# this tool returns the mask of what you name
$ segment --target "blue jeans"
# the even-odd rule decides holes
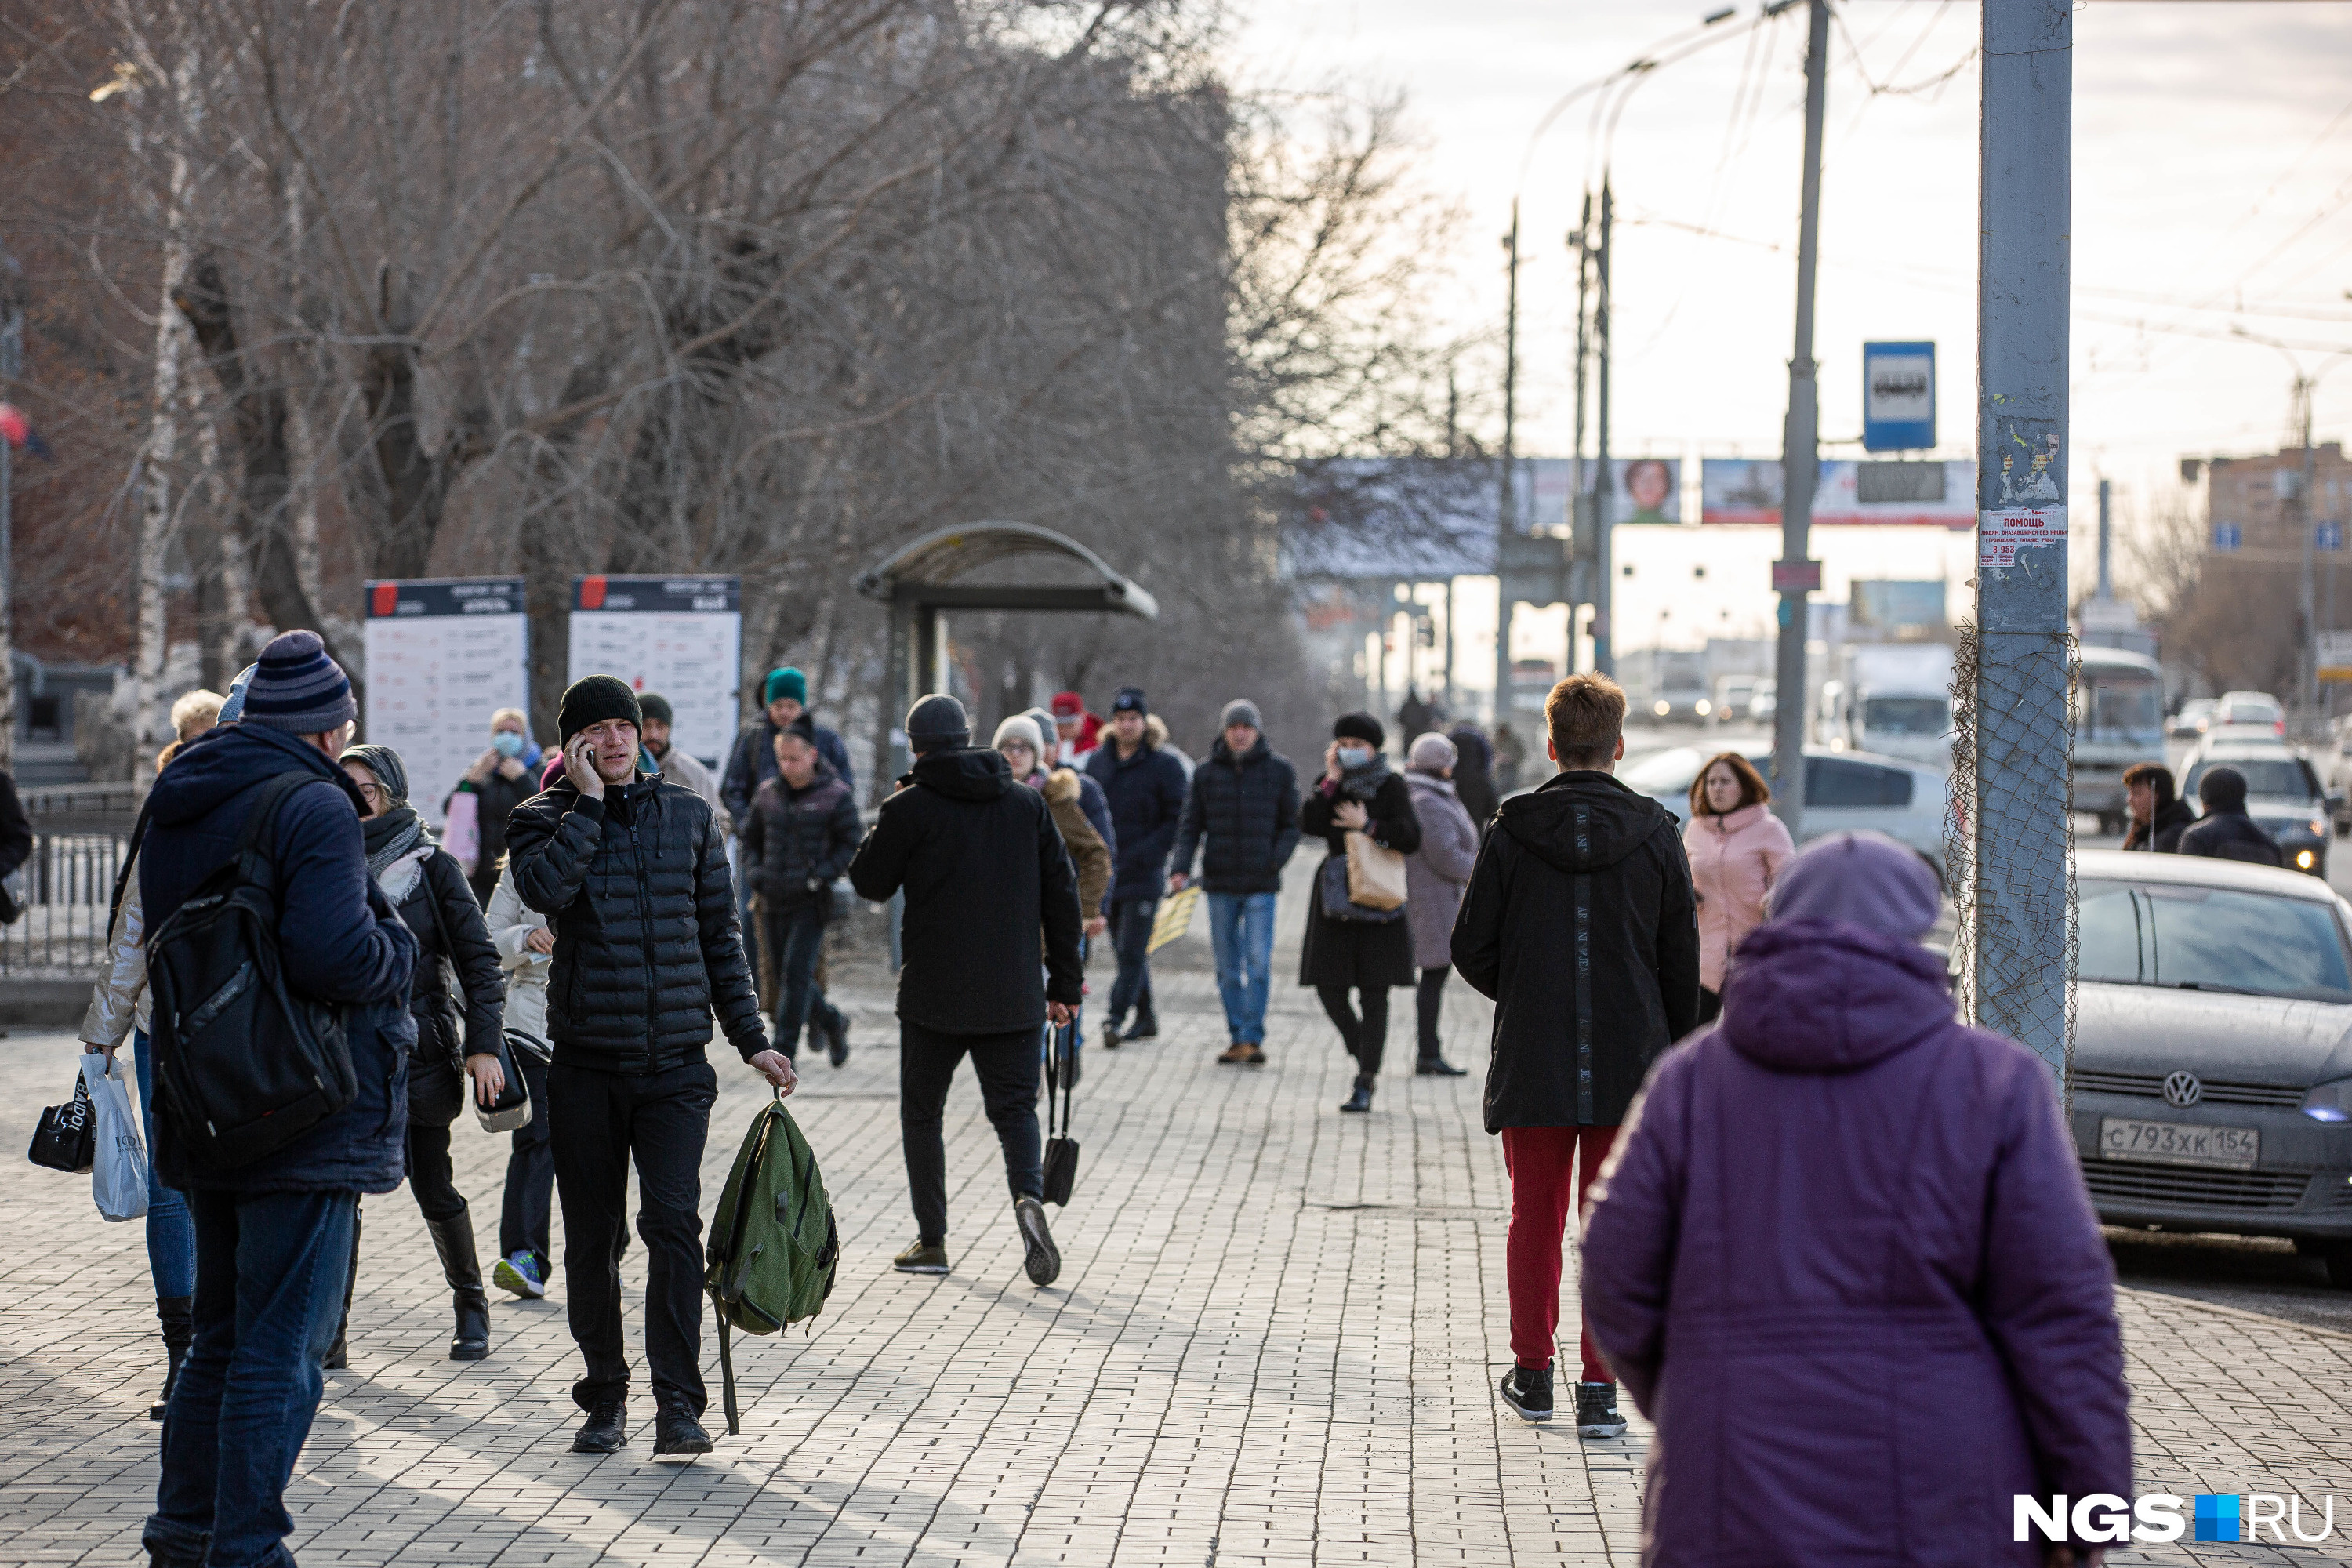
[[[1271,984],[1271,962],[1277,894],[1271,892],[1242,894],[1210,892],[1205,895],[1218,985],[1232,1040],[1262,1046]]]
[[[200,1191],[186,1195],[197,1244],[193,1340],[164,1419],[156,1510],[147,1520],[142,1541],[166,1563],[205,1563],[215,1568],[289,1568],[294,1560],[282,1542],[294,1527],[281,1500],[321,1396],[321,1360],[334,1335],[345,1292],[357,1199],[351,1192],[251,1194]]]
[[[1149,942],[1160,900],[1155,897],[1115,901],[1112,906],[1109,934],[1114,938],[1117,973],[1108,1000],[1108,1020],[1113,1026],[1123,1027],[1132,1007],[1139,1022],[1156,1019],[1148,963]]]
[[[150,1043],[143,1029],[133,1034],[133,1052],[143,1132],[149,1154],[148,1179],[148,1210],[145,1220],[145,1237],[154,1292],[159,1299],[187,1297],[194,1293],[196,1276],[195,1243],[186,1199],[182,1194],[159,1183],[154,1165],[153,1083]]]

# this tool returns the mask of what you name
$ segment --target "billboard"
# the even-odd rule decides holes
[[[366,739],[398,751],[412,780],[411,803],[429,824],[441,825],[443,799],[488,746],[492,715],[502,707],[529,710],[528,637],[524,579],[370,580],[364,584],[363,644],[367,661]]]
[[[1927,450],[1935,445],[1936,416],[1935,344],[1931,342],[1880,342],[1863,344],[1864,390],[1864,447],[1867,451]]]
[[[1897,632],[1907,629],[1941,627],[1946,622],[1947,584],[1942,580],[1853,579],[1851,584],[1849,623],[1853,627]]]
[[[1821,462],[1811,520],[1815,525],[1939,526],[1957,530],[1975,527],[1975,463],[1969,459],[1943,461],[1878,461],[1827,460]],[[1777,525],[1781,521],[1782,465],[1774,459],[1706,458],[1702,465],[1702,524]]]
[[[569,674],[572,681],[593,673],[614,674],[638,691],[656,691],[669,699],[675,716],[672,743],[714,767],[730,746],[737,727],[741,630],[740,578],[732,576],[652,576],[593,575],[577,578],[570,626]]]
[[[1608,516],[1614,524],[1679,524],[1682,521],[1680,460],[1667,458],[1612,458],[1611,466],[1614,492]]]

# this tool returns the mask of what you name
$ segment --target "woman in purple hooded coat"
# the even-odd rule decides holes
[[[1939,909],[1935,876],[1915,852],[1873,834],[1821,839],[1787,864],[1771,895],[1769,919],[1740,945],[1727,983],[1724,1017],[1660,1058],[1593,1192],[1581,1243],[1583,1321],[1656,1431],[1643,1498],[1645,1564],[2036,1564],[2069,1561],[2064,1550],[2013,1542],[2013,1494],[2133,1494],[2130,1433],[2111,1266],[2043,1063],[2012,1040],[1958,1024],[1937,956],[1918,945]]]

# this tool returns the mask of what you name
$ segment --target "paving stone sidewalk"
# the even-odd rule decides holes
[[[737,1342],[745,1431],[683,1470],[651,1465],[648,1399],[629,1451],[599,1460],[567,1453],[576,1362],[556,1300],[494,1305],[492,1358],[464,1367],[446,1362],[447,1296],[408,1193],[370,1199],[348,1372],[334,1373],[289,1500],[304,1564],[1400,1564],[1636,1562],[1643,1425],[1615,1443],[1580,1443],[1570,1427],[1528,1429],[1498,1410],[1491,1385],[1507,1361],[1502,1256],[1507,1192],[1496,1142],[1480,1129],[1478,1080],[1412,1078],[1411,1002],[1400,992],[1375,1114],[1339,1117],[1350,1070],[1284,943],[1265,1070],[1216,1066],[1223,1016],[1197,952],[1160,972],[1161,1038],[1087,1056],[1076,1130],[1086,1151],[1076,1199],[1055,1217],[1066,1271],[1050,1290],[1026,1284],[991,1131],[967,1073],[949,1106],[953,1272],[942,1280],[896,1275],[887,1260],[911,1236],[897,1136],[897,1059],[887,992],[846,989],[857,1052],[843,1071],[816,1064],[793,1104],[831,1181],[846,1252],[836,1295],[812,1331]],[[26,1035],[0,1042],[0,1563],[131,1563],[153,1489],[156,1428],[142,1415],[161,1373],[140,1226],[100,1223],[84,1183],[16,1160],[39,1106],[70,1088],[74,1041]],[[2146,1488],[2352,1494],[2352,1339],[2149,1293],[2125,1297]],[[505,1142],[461,1123],[457,1171],[487,1255],[494,1242]],[[706,1214],[762,1091],[729,1059],[705,1169]],[[2222,1563],[2287,1560],[2276,1548],[2203,1545],[2147,1550],[2126,1561]],[[1447,1027],[1463,1058],[1481,1056],[1487,1009],[1456,982]],[[2352,1558],[2352,1502],[2333,1541],[2291,1559]],[[624,1263],[633,1303],[642,1298],[642,1249]]]

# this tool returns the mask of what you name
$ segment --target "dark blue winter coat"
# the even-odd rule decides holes
[[[1115,830],[1113,902],[1159,898],[1164,890],[1167,862],[1184,806],[1188,784],[1182,765],[1174,757],[1145,742],[1126,760],[1118,757],[1117,742],[1107,733],[1102,744],[1089,757],[1085,773],[1103,788]]]
[[[197,1174],[174,1149],[164,1121],[157,1123],[159,1171],[173,1186],[247,1192],[320,1191],[389,1192],[404,1180],[408,1059],[415,1034],[406,1001],[417,952],[416,941],[369,875],[363,853],[358,795],[339,766],[317,749],[271,728],[239,723],[218,727],[184,744],[152,786],[138,868],[148,931],[156,931],[205,878],[228,860],[245,826],[256,786],[288,770],[313,774],[329,785],[300,785],[281,802],[272,839],[281,913],[278,936],[288,985],[318,1000],[341,1005],[359,1090],[353,1102],[289,1144],[251,1164],[215,1174]]]
[[[760,785],[779,773],[773,742],[782,730],[762,712],[754,722],[741,729],[732,747],[720,783],[720,798],[739,833],[751,810],[752,799]],[[815,748],[856,799],[855,774],[845,742],[835,731],[812,722]]]

